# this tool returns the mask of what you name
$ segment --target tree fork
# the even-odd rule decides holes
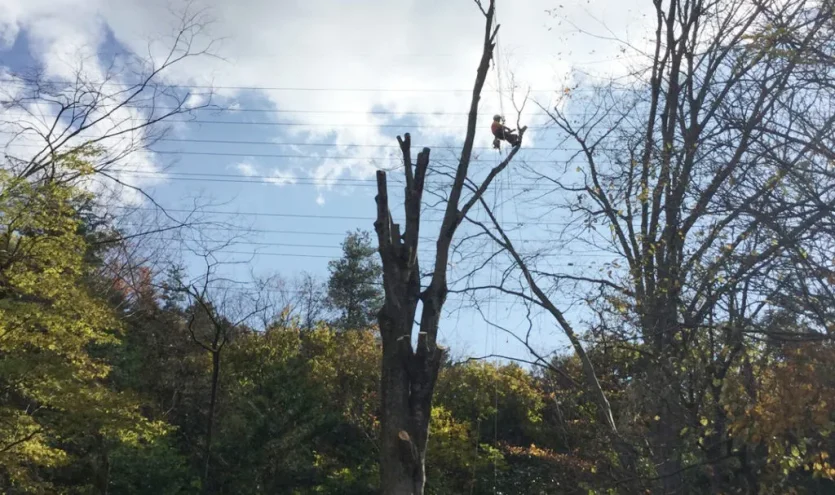
[[[425,461],[433,394],[445,349],[436,342],[441,312],[447,296],[447,266],[452,238],[466,213],[484,193],[496,174],[491,174],[460,211],[459,206],[465,185],[476,132],[478,104],[493,54],[498,26],[493,26],[496,0],[490,0],[486,10],[480,0],[474,0],[485,18],[483,49],[472,94],[466,137],[440,229],[436,238],[436,256],[429,285],[422,292],[418,248],[422,196],[431,153],[429,148],[423,148],[413,165],[411,150],[411,138],[409,134],[397,138],[403,158],[406,185],[404,206],[405,225],[401,234],[401,226],[393,222],[390,211],[386,173],[377,171],[377,213],[375,227],[383,269],[384,303],[378,315],[383,350],[381,377],[381,430],[380,455],[381,493],[388,495],[418,495],[423,493],[425,482]],[[412,348],[412,335],[418,302],[423,303],[416,348]]]

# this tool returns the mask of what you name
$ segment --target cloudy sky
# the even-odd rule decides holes
[[[417,147],[430,146],[439,161],[453,157],[462,138],[471,88],[481,49],[483,18],[472,0],[267,0],[174,2],[162,0],[2,0],[0,11],[0,80],[7,82],[22,71],[37,69],[51,82],[71,79],[80,73],[92,81],[103,79],[130,52],[160,63],[184,12],[200,12],[204,23],[191,48],[208,48],[212,56],[193,57],[169,68],[158,76],[197,106],[211,93],[212,102],[225,110],[195,112],[187,123],[177,116],[170,133],[152,148],[158,152],[131,155],[119,177],[150,192],[156,201],[173,209],[189,209],[194,197],[217,204],[213,211],[234,212],[222,219],[264,231],[258,238],[232,248],[250,262],[238,271],[280,272],[290,276],[304,270],[324,276],[346,230],[373,228],[373,174],[376,169],[397,167],[395,135],[410,132]],[[497,69],[491,71],[481,105],[476,167],[487,168],[499,158],[490,148],[489,117],[496,112],[513,113],[513,83],[517,100],[529,88],[534,102],[549,106],[566,86],[624,76],[642,58],[615,38],[638,48],[645,46],[652,4],[647,0],[518,0],[498,2],[498,21],[501,25]],[[467,310],[452,313],[443,326],[443,338],[461,353],[478,355],[504,344],[504,337],[485,326],[475,311]],[[557,137],[533,102],[527,105],[523,120],[531,128],[520,158],[530,163],[557,164],[564,156]],[[499,300],[485,309],[514,328],[522,324],[518,310]],[[540,322],[543,346],[557,346],[559,332],[546,320]],[[119,113],[120,125],[142,116],[128,108]],[[511,223],[519,220],[519,211],[510,210],[502,217]],[[510,194],[516,186],[506,181],[499,185]],[[123,69],[112,83],[130,78]],[[554,263],[577,262],[576,254]],[[49,107],[34,113],[49,116]],[[6,98],[16,86],[6,85]],[[12,151],[25,154],[25,146]]]

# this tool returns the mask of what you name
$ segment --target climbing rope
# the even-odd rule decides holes
[[[504,125],[504,108],[503,103],[504,97],[502,81],[501,64],[501,48],[500,41],[501,33],[497,32],[495,45],[493,53],[493,59],[497,82],[497,89],[499,100],[500,111],[499,114],[502,118],[502,125]],[[494,24],[493,29],[499,26],[498,19],[497,9],[494,5],[494,17],[493,22]],[[499,148],[499,152],[501,153],[501,148]]]
[[[493,428],[494,438],[493,447],[498,449],[498,433],[499,421],[498,394],[500,363],[496,356],[498,345],[498,330],[492,326],[493,338],[492,354],[494,358],[495,375],[493,387],[494,423]],[[504,126],[504,94],[502,81],[500,33],[497,33],[494,55],[494,65],[496,72],[497,86],[502,124]],[[505,181],[505,174],[500,174],[496,185],[494,203],[495,207],[499,208],[499,222],[503,221],[503,212]],[[496,272],[497,280],[493,280],[496,262],[495,255],[491,263],[491,285],[501,285],[501,274]],[[498,476],[498,464],[493,460],[493,494],[497,494]],[[498,319],[498,304],[487,303],[492,305],[494,322]],[[494,23],[497,28],[499,24],[497,11],[494,6]],[[500,147],[497,160],[501,159],[502,151]]]

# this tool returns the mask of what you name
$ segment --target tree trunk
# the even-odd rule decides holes
[[[386,298],[378,317],[383,346],[381,378],[381,437],[380,464],[382,493],[394,495],[422,495],[425,481],[425,456],[434,387],[444,350],[434,342],[443,301],[438,302],[431,287],[421,295],[417,251],[419,210],[423,179],[429,164],[429,149],[419,153],[413,193],[407,196],[407,234],[401,238],[398,225],[391,223],[387,203],[386,179],[384,173],[378,172],[378,220],[375,225],[381,245],[380,250],[383,261]],[[418,300],[424,304],[417,350],[412,350],[411,337]],[[407,151],[411,139],[407,134],[402,146]]]
[[[207,427],[203,479],[203,489],[205,493],[211,493],[210,472],[211,451],[213,434],[213,425],[216,405],[218,385],[220,361],[220,351],[216,350],[212,352],[212,372],[211,383],[210,402],[207,421]]]
[[[418,251],[422,194],[429,163],[430,150],[426,147],[417,155],[417,162],[413,167],[410,134],[398,139],[403,157],[406,183],[405,198],[405,228],[401,236],[400,225],[393,223],[389,206],[386,173],[377,171],[377,218],[375,223],[383,269],[384,303],[378,314],[383,349],[381,377],[381,445],[380,454],[381,492],[386,495],[422,495],[425,483],[425,461],[434,388],[445,351],[437,342],[440,317],[447,294],[447,272],[450,248],[455,231],[467,213],[482,196],[497,174],[505,168],[517,151],[517,146],[503,162],[494,168],[482,184],[459,210],[463,189],[466,183],[476,130],[479,99],[490,67],[498,26],[493,26],[495,0],[491,0],[486,11],[480,1],[475,1],[485,18],[484,45],[473,90],[466,135],[454,180],[449,195],[442,224],[436,239],[435,260],[429,285],[421,293],[421,274],[418,258]],[[412,348],[412,336],[418,302],[423,303],[416,346]]]
[[[651,406],[655,415],[655,426],[652,437],[652,445],[658,472],[660,493],[665,494],[681,493],[683,486],[680,432],[684,425],[680,394],[681,386],[676,370],[672,369],[665,357],[670,355],[674,335],[680,330],[674,303],[663,297],[655,300],[648,334],[654,343],[659,360],[649,372],[649,392],[656,398]]]
[[[427,383],[412,383],[409,376],[408,360],[404,362],[403,355],[411,354],[411,343],[403,339],[383,339],[383,350],[381,391],[383,411],[381,422],[381,482],[382,494],[422,494],[425,481],[425,442],[417,442],[421,438],[428,438],[429,414],[413,408],[410,400],[412,387],[419,386],[428,391],[433,384]],[[380,316],[381,333],[392,335],[403,325],[403,321],[398,322],[386,316]]]
[[[98,468],[96,475],[96,483],[98,486],[98,492],[102,495],[108,495],[109,491],[109,484],[111,467],[109,457],[109,453],[108,444],[105,438],[100,433],[97,435],[98,447],[100,451],[100,465]]]

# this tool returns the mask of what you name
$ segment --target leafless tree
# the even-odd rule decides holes
[[[270,306],[274,311],[262,314],[264,318],[260,323],[263,330],[285,330],[297,326],[304,330],[312,330],[325,316],[325,285],[313,275],[305,272],[294,278],[289,279],[278,274],[265,277],[259,277],[253,274],[251,278],[256,281],[257,285],[266,288],[266,298]]]
[[[109,190],[119,194],[126,189],[152,200],[141,188],[135,186],[135,173],[146,171],[144,164],[151,163],[150,147],[164,137],[174,116],[188,117],[192,112],[212,105],[212,89],[206,88],[197,93],[167,83],[167,79],[174,68],[194,58],[212,57],[215,40],[210,39],[207,31],[210,21],[206,11],[196,9],[190,3],[177,17],[176,31],[169,43],[149,42],[147,57],[125,52],[107,61],[95,55],[93,64],[79,51],[80,58],[71,77],[46,76],[38,69],[4,76],[0,89],[0,141],[4,148],[3,168],[17,177],[32,181],[43,180],[92,184],[100,195]]]
[[[206,421],[206,433],[204,451],[203,486],[206,493],[211,493],[212,489],[211,467],[213,434],[221,369],[221,360],[223,351],[230,342],[236,332],[240,332],[244,326],[252,326],[256,323],[264,321],[272,308],[268,282],[260,281],[244,285],[229,280],[221,275],[219,270],[223,264],[215,260],[211,253],[205,253],[205,271],[197,277],[188,280],[183,273],[178,273],[174,280],[174,285],[166,288],[185,295],[187,299],[188,330],[193,342],[207,352],[211,359],[211,375],[209,405]]]
[[[378,316],[383,346],[381,388],[381,420],[380,461],[382,494],[423,494],[425,480],[425,460],[433,391],[445,350],[437,342],[439,323],[448,291],[447,278],[450,248],[456,230],[468,213],[478,202],[493,181],[509,164],[520,148],[513,148],[504,160],[493,168],[467,198],[468,185],[471,180],[468,174],[478,121],[478,105],[491,62],[498,26],[494,26],[495,2],[490,0],[486,8],[475,0],[485,19],[483,48],[471,99],[466,137],[450,191],[445,203],[443,221],[436,239],[435,258],[428,285],[422,288],[418,249],[424,187],[430,163],[430,150],[426,147],[418,154],[416,162],[412,161],[410,134],[398,139],[403,156],[405,177],[405,224],[403,229],[393,221],[390,209],[386,173],[378,170],[377,219],[375,223],[383,269],[385,302]],[[413,348],[412,339],[417,309],[420,303],[422,310],[416,338],[418,344]]]
[[[551,212],[566,225],[550,239],[558,252],[594,251],[610,260],[593,271],[555,268],[548,261],[549,251],[533,252],[512,236],[490,203],[480,198],[487,220],[470,219],[497,244],[511,275],[488,287],[471,280],[470,290],[497,290],[545,310],[565,333],[583,366],[586,389],[595,399],[601,422],[616,441],[624,441],[576,322],[567,317],[566,290],[617,321],[617,331],[603,319],[601,330],[625,343],[641,343],[649,358],[635,384],[648,398],[643,415],[657,418],[649,432],[649,453],[658,468],[652,482],[657,493],[680,493],[688,466],[682,465],[682,430],[706,413],[721,427],[725,419],[718,402],[729,368],[742,363],[748,337],[776,332],[762,317],[770,311],[787,311],[805,325],[783,338],[824,339],[832,338],[832,236],[835,178],[832,172],[835,90],[831,82],[835,30],[832,2],[723,0],[654,0],[655,36],[648,69],[629,84],[617,80],[582,91],[567,91],[557,105],[540,105],[550,116],[564,146],[572,145],[568,166],[526,168],[537,189],[527,196],[540,220]],[[723,441],[705,449],[705,465],[733,456],[745,456]],[[704,374],[698,377],[684,367],[699,352]],[[704,398],[715,397],[708,411]]]
[[[312,274],[305,272],[297,278],[295,286],[298,293],[295,313],[299,316],[302,328],[306,330],[311,330],[320,322],[325,318],[327,312],[326,307],[326,286],[324,282]]]

